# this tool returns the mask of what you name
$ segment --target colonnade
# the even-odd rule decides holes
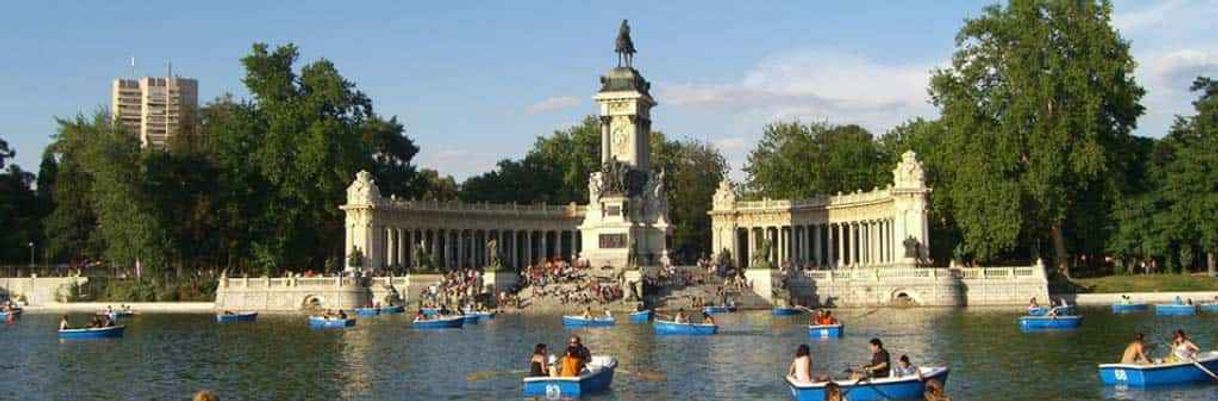
[[[751,266],[767,240],[771,245],[769,254],[764,257],[776,266],[787,264],[797,267],[835,268],[846,267],[870,267],[891,264],[901,256],[900,247],[901,241],[897,240],[893,219],[874,219],[868,220],[786,225],[763,225],[738,227],[734,236],[732,254],[736,256],[738,265]]]
[[[422,265],[424,261],[417,259],[417,251],[421,249],[425,255],[430,255],[437,268],[485,267],[492,259],[488,245],[493,240],[502,263],[507,267],[516,269],[545,260],[559,259],[572,261],[580,252],[580,236],[577,230],[494,229],[429,227],[423,228],[383,227],[374,231],[380,235],[371,242],[383,245],[374,251],[380,254],[368,255],[371,262],[383,261],[385,267],[413,267]]]

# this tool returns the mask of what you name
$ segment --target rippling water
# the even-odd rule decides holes
[[[226,400],[491,400],[520,398],[520,378],[506,375],[482,381],[466,381],[469,373],[525,369],[533,343],[546,342],[556,352],[570,333],[579,333],[595,354],[617,355],[621,369],[665,374],[666,381],[647,381],[619,372],[609,393],[585,398],[593,400],[789,400],[782,377],[797,344],[811,344],[816,371],[838,374],[849,364],[857,365],[869,359],[866,342],[871,337],[883,338],[893,357],[908,353],[916,365],[948,365],[952,370],[947,388],[954,400],[1218,400],[1218,386],[1196,386],[1144,391],[1101,387],[1094,365],[1116,359],[1133,331],[1141,329],[1156,340],[1177,326],[1190,332],[1203,349],[1215,348],[1218,317],[1160,318],[1148,313],[1115,317],[1105,309],[1084,309],[1084,327],[1076,331],[1023,334],[1017,329],[1015,310],[967,309],[842,310],[840,316],[848,325],[845,339],[815,342],[805,335],[806,317],[778,318],[761,311],[718,316],[722,334],[708,337],[656,337],[648,325],[622,324],[610,329],[564,330],[558,316],[506,316],[461,330],[435,331],[412,330],[405,315],[361,319],[354,329],[310,331],[304,316],[260,316],[257,323],[218,325],[211,315],[140,315],[128,321],[125,339],[61,342],[53,331],[59,316],[28,314],[14,323],[0,326],[0,400],[33,399],[76,400],[184,400],[199,389],[210,389]],[[72,320],[82,323],[87,318],[80,314]]]

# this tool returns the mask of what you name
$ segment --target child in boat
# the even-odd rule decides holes
[[[584,368],[586,363],[580,356],[580,350],[575,346],[569,346],[559,364],[559,377],[578,377]]]
[[[529,377],[544,377],[549,375],[546,368],[547,362],[547,346],[543,343],[537,343],[530,360],[530,370]]]
[[[907,355],[901,355],[897,365],[894,370],[895,377],[902,377],[917,376],[922,381],[922,377],[920,371],[916,366],[912,365]]]

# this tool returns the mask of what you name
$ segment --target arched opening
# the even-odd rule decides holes
[[[322,305],[324,300],[322,298],[312,295],[307,295],[304,299],[300,307],[302,310],[309,311],[315,311],[323,309]]]
[[[918,306],[920,303],[920,297],[914,292],[902,289],[898,289],[892,293],[891,304],[898,307],[907,307]]]

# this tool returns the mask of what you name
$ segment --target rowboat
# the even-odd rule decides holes
[[[652,315],[652,310],[644,310],[642,311],[631,312],[629,315],[629,320],[634,323],[645,323],[651,319]]]
[[[656,334],[675,335],[710,335],[717,334],[718,330],[718,326],[707,323],[676,323],[671,321],[655,320],[653,326]]]
[[[441,310],[438,308],[421,308],[420,311],[424,314],[422,315],[427,316],[429,317],[439,315],[441,314]]]
[[[1102,364],[1098,366],[1100,379],[1104,385],[1121,385],[1139,387],[1191,383],[1211,382],[1215,380],[1197,366],[1198,363],[1213,372],[1218,370],[1218,350],[1201,353],[1196,360],[1196,365],[1193,361],[1148,365],[1126,364]]]
[[[1212,313],[1218,313],[1218,303],[1210,302],[1205,303],[1198,304],[1198,309],[1203,312]]]
[[[733,305],[729,305],[727,306],[706,306],[703,308],[703,312],[709,314],[717,314],[735,312],[737,308]]]
[[[617,363],[616,359],[610,356],[598,356],[592,356],[585,372],[577,377],[527,377],[523,379],[523,395],[527,397],[545,397],[545,399],[562,399],[606,391],[611,385]]]
[[[1040,330],[1065,329],[1072,329],[1080,327],[1084,317],[1075,315],[1076,316],[1024,316],[1019,318],[1019,324],[1021,329],[1025,331]]]
[[[808,333],[809,337],[826,339],[831,338],[841,338],[844,333],[844,326],[841,322],[836,324],[824,325],[808,325]]]
[[[125,326],[119,325],[110,327],[96,328],[89,328],[69,329],[59,330],[58,333],[60,339],[74,340],[85,339],[116,338],[123,337]]]
[[[399,314],[404,313],[405,309],[404,305],[396,305],[392,306],[387,306],[380,309],[380,314]]]
[[[570,328],[604,327],[610,327],[615,325],[615,319],[611,317],[598,317],[586,318],[582,316],[563,316],[562,319],[564,326]]]
[[[216,319],[218,323],[248,322],[254,322],[258,316],[258,312],[238,312],[234,313],[228,312],[216,314]]]
[[[922,399],[925,389],[925,382],[930,379],[935,379],[946,385],[949,370],[945,367],[920,367],[920,372],[923,379],[921,380],[915,375],[893,378],[881,378],[857,381],[853,380],[840,380],[834,381],[850,401],[878,401],[904,399]],[[829,382],[805,383],[798,383],[789,375],[786,379],[792,395],[795,401],[819,401],[827,399],[825,395],[825,387]]]
[[[450,317],[439,317],[426,320],[419,320],[417,319],[412,322],[412,326],[417,329],[436,329],[459,328],[463,327],[465,320],[464,316],[452,316]]]
[[[772,316],[794,316],[799,315],[803,310],[799,308],[789,307],[776,307],[772,309]]]
[[[378,316],[381,312],[380,308],[365,307],[367,308],[357,308],[355,309],[357,316],[364,317],[373,317]]]
[[[1190,316],[1195,314],[1197,309],[1195,305],[1183,304],[1176,304],[1155,304],[1155,309],[1156,315],[1163,316]]]
[[[0,311],[0,320],[7,320],[10,316],[15,317],[21,316],[24,309],[19,308],[6,311]]]
[[[1112,312],[1119,314],[1139,312],[1146,311],[1149,309],[1149,304],[1143,303],[1116,303],[1112,305]]]
[[[479,321],[485,321],[490,320],[495,318],[495,312],[487,311],[465,311],[466,316],[477,316]]]
[[[115,310],[111,311],[99,311],[95,314],[98,316],[109,316],[111,319],[116,320],[120,318],[128,318],[133,316],[135,312],[128,310]]]
[[[351,327],[356,324],[356,320],[353,318],[347,318],[345,319],[338,317],[310,316],[309,321],[310,327],[316,329],[341,328]]]

